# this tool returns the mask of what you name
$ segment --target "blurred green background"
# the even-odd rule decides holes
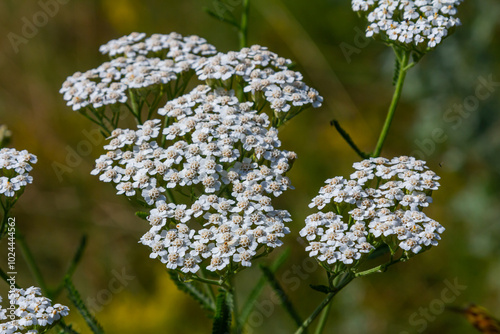
[[[101,154],[103,141],[97,140],[88,147],[85,135],[94,128],[89,122],[66,106],[57,90],[68,75],[95,67],[106,60],[97,50],[101,44],[130,32],[198,34],[222,51],[237,50],[238,44],[236,31],[204,14],[203,7],[215,8],[216,0],[153,1],[111,0],[64,0],[37,32],[14,47],[8,37],[10,32],[21,36],[25,20],[31,21],[48,1],[2,0],[0,4],[1,39],[0,44],[0,123],[7,124],[13,133],[13,146],[37,154],[39,161],[32,174],[36,180],[27,190],[14,211],[18,226],[23,230],[50,285],[55,286],[63,274],[81,235],[89,234],[89,246],[75,276],[75,283],[84,298],[95,298],[94,311],[108,333],[209,333],[210,325],[199,307],[170,283],[161,263],[148,259],[148,249],[136,242],[148,228],[133,212],[124,198],[115,196],[113,188],[90,175],[94,159]],[[482,78],[500,82],[500,3],[496,0],[465,1],[458,9],[463,24],[454,34],[410,71],[399,109],[382,155],[388,157],[413,154],[428,161],[428,165],[442,177],[442,184],[428,213],[447,228],[440,246],[386,272],[357,280],[338,295],[327,326],[327,333],[471,333],[475,330],[460,316],[448,311],[438,312],[442,293],[447,283],[456,281],[466,287],[450,305],[459,306],[472,302],[481,304],[500,317],[500,136],[500,85],[492,85],[488,97],[474,98]],[[311,213],[307,206],[325,179],[338,175],[350,175],[352,163],[359,160],[330,125],[332,119],[337,119],[363,149],[372,151],[392,94],[393,55],[386,46],[359,37],[365,23],[351,10],[349,0],[251,0],[249,43],[265,45],[278,54],[295,60],[310,86],[317,88],[326,100],[323,108],[306,111],[280,131],[284,149],[295,150],[299,157],[290,176],[297,189],[281,196],[279,206],[290,210],[294,217],[286,243],[293,253],[278,275],[304,319],[324,297],[307,286],[321,283],[324,278],[320,270],[312,270],[297,234],[306,215]],[[290,333],[294,331],[293,323],[277,305],[269,306],[271,291],[266,289],[253,316],[253,333]],[[236,283],[244,295],[252,286],[259,272],[255,268],[241,273]],[[18,283],[25,287],[35,284],[22,259],[18,256]],[[127,275],[113,295],[107,292],[117,273]],[[83,334],[88,331],[74,309],[70,317]],[[427,320],[417,312],[435,306],[435,314]],[[241,0],[226,0],[239,16]],[[57,164],[69,166],[61,176],[53,167]],[[0,259],[6,259],[6,243],[2,242]],[[4,297],[8,287],[3,283],[0,292]]]

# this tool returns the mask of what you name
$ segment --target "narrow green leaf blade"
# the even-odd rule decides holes
[[[63,320],[58,323],[58,325],[61,329],[59,332],[59,334],[80,334],[72,328],[72,325],[66,325]]]
[[[227,18],[226,16],[216,13],[213,11],[207,8],[204,8],[204,10],[207,14],[220,21],[231,25],[237,27],[235,28],[240,28],[240,26],[238,22],[231,18]]]
[[[260,268],[268,282],[272,288],[278,296],[281,302],[283,307],[297,324],[297,326],[302,326],[302,321],[300,317],[294,307],[290,299],[274,275],[270,268],[263,265],[261,265]]]
[[[104,334],[104,331],[102,327],[95,318],[90,312],[82,300],[80,295],[74,286],[72,282],[70,277],[65,277],[65,286],[67,290],[68,296],[71,301],[75,306],[86,322],[87,324],[94,334]]]
[[[319,292],[327,294],[331,292],[330,288],[324,285],[316,285],[310,284],[310,287],[315,290]]]
[[[87,243],[87,236],[83,235],[80,240],[79,246],[78,247],[72,259],[64,276],[62,281],[59,286],[54,292],[53,297],[53,299],[57,298],[57,297],[65,287],[65,280],[68,276],[70,279],[73,275],[75,271],[83,256]]]
[[[168,270],[170,277],[179,290],[182,291],[190,296],[201,305],[202,308],[212,313],[216,311],[216,306],[213,302],[210,297],[197,288],[194,284],[186,282],[182,282],[180,281],[176,272]]]
[[[144,220],[147,220],[147,218],[149,215],[149,213],[140,211],[137,211],[136,213],[135,211],[135,215],[140,218]]]
[[[219,294],[217,295],[216,306],[216,311],[212,330],[212,334],[225,334],[230,333],[231,323],[231,317],[232,317],[229,305],[228,304],[228,296],[227,292],[223,289],[219,289]]]
[[[247,299],[244,305],[240,314],[240,319],[239,323],[242,324],[246,323],[252,311],[254,306],[262,291],[266,283],[266,278],[262,276],[252,290]],[[285,263],[290,254],[290,249],[285,249],[274,262],[270,265],[269,269],[274,273]]]

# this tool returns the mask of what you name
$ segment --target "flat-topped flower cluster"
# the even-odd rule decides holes
[[[150,120],[138,126],[138,130],[113,130],[110,143],[104,147],[108,152],[97,159],[93,174],[98,175],[101,181],[114,183],[118,193],[134,199],[151,209],[147,218],[152,227],[139,241],[152,249],[151,257],[160,259],[170,269],[175,269],[187,273],[196,273],[204,259],[207,270],[217,271],[227,267],[250,266],[252,258],[281,245],[281,238],[289,231],[285,224],[291,218],[287,211],[274,209],[272,199],[291,187],[290,181],[286,176],[296,157],[295,153],[279,149],[278,131],[270,125],[268,114],[256,112],[252,102],[239,102],[233,90],[215,89],[203,85],[197,87],[190,93],[173,100],[159,110],[159,115],[166,115],[164,130],[160,120]],[[171,189],[182,196],[182,202],[172,201]]]
[[[352,7],[354,11],[367,13],[367,18],[370,23],[366,31],[366,36],[369,37],[376,35],[380,35],[385,40],[394,41],[403,45],[424,45],[429,48],[433,48],[441,42],[448,34],[450,29],[461,24],[459,19],[454,16],[458,13],[456,8],[463,0],[352,0]]]
[[[51,300],[43,296],[39,287],[31,287],[26,289],[14,289],[9,292],[8,298],[11,306],[16,307],[13,311],[9,308],[0,309],[0,320],[12,319],[11,321],[0,323],[0,334],[6,334],[24,333],[33,334],[42,333],[51,328],[64,317],[69,314],[69,307],[59,304],[52,305]]]
[[[310,243],[306,249],[311,257],[330,265],[340,262],[350,266],[383,244],[387,244],[394,253],[400,247],[410,256],[437,245],[444,228],[436,221],[426,216],[422,210],[432,202],[431,192],[439,188],[439,177],[427,167],[425,162],[411,157],[402,156],[391,160],[383,158],[371,158],[354,164],[355,171],[348,180],[341,177],[329,179],[309,206],[322,210],[306,218],[306,225],[299,233]]]
[[[37,157],[25,150],[19,151],[12,148],[2,148],[0,151],[0,194],[6,197],[12,198],[18,196],[24,189],[25,185],[32,183],[33,178],[28,174],[32,169],[32,164],[37,163]]]
[[[209,44],[203,39],[197,36],[184,37],[175,33],[165,35],[157,34],[147,38],[145,33],[133,33],[119,39],[111,41],[99,48],[101,52],[112,57],[110,61],[104,63],[94,69],[89,70],[84,73],[78,72],[67,78],[60,91],[64,98],[75,111],[88,107],[97,109],[110,105],[126,103],[129,99],[128,89],[142,90],[151,89],[165,87],[169,82],[181,79],[183,75],[196,67],[201,58],[207,55],[211,55],[216,53],[215,47]]]
[[[238,52],[219,53],[199,65],[196,72],[200,80],[206,80],[209,85],[215,80],[224,87],[232,88],[236,81],[236,86],[240,86],[247,95],[247,99],[255,103],[256,109],[261,110],[268,103],[273,112],[284,113],[291,112],[292,115],[299,112],[304,108],[309,106],[320,107],[323,99],[316,90],[308,86],[303,81],[302,73],[288,69],[292,61],[279,56],[266,48],[258,45],[248,48],[244,48]],[[236,80],[229,80],[235,78]]]
[[[60,91],[67,103],[73,110],[85,113],[90,110],[92,116],[103,119],[107,117],[111,125],[116,125],[120,105],[124,105],[140,119],[140,110],[144,106],[149,106],[148,119],[157,111],[155,107],[164,94],[170,100],[183,94],[192,77],[196,77],[200,83],[204,83],[213,88],[222,87],[228,90],[242,91],[239,95],[240,102],[254,102],[254,109],[261,111],[264,107],[269,106],[273,113],[279,113],[280,124],[310,106],[319,107],[323,100],[316,90],[303,83],[301,73],[289,69],[292,60],[283,58],[261,46],[255,45],[237,52],[217,53],[214,47],[198,36],[183,37],[175,33],[165,35],[155,34],[148,38],[142,33],[134,33],[101,46],[101,52],[110,55],[112,59],[84,73],[78,72],[67,78]],[[112,115],[106,116],[105,111],[110,108]]]

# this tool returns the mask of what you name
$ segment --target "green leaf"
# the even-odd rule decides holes
[[[247,321],[266,283],[266,278],[262,276],[252,290],[247,299],[244,305],[240,314],[240,319],[239,323],[244,325]],[[269,268],[274,274],[285,262],[290,254],[290,249],[285,249],[279,256],[271,265]]]
[[[140,211],[137,211],[136,213],[135,211],[135,215],[140,218],[144,220],[147,220],[147,218],[149,215],[149,213]]]
[[[283,307],[297,324],[297,326],[302,326],[302,321],[300,317],[296,311],[290,299],[274,275],[270,268],[263,265],[259,266],[268,282],[279,298]]]
[[[396,86],[399,76],[401,68],[401,65],[399,59],[396,59],[395,63],[395,67],[394,71],[393,80],[392,82],[393,86]]]
[[[71,278],[75,271],[82,258],[87,242],[87,236],[83,235],[80,240],[80,242],[71,262],[70,263],[61,283],[58,288],[54,291],[53,295],[53,299],[55,299],[61,292],[64,288],[65,284],[65,279],[67,278]]]
[[[87,324],[94,334],[104,334],[104,330],[94,317],[90,312],[82,300],[80,295],[74,286],[72,282],[70,277],[65,277],[65,286],[68,292],[68,296],[71,301],[75,306],[86,322]]]
[[[66,273],[66,276],[71,277],[76,269],[82,258],[87,242],[87,236],[83,235],[80,240],[80,241],[79,245],[74,255],[72,260]]]
[[[62,321],[61,320],[58,324],[58,325],[61,329],[59,332],[59,334],[80,334],[72,328],[72,325],[67,325]]]
[[[316,285],[310,284],[309,286],[313,289],[319,292],[327,294],[333,291],[327,286],[323,285]]]
[[[354,142],[350,135],[341,127],[340,123],[336,120],[332,120],[331,122],[330,120],[330,125],[335,127],[335,128],[339,133],[342,137],[351,147],[362,159],[366,159],[370,158],[370,154],[364,152],[359,149],[359,148]]]
[[[170,277],[179,290],[182,291],[190,296],[201,305],[202,308],[212,313],[216,311],[216,306],[213,302],[212,299],[196,287],[193,283],[185,282],[180,281],[178,275],[175,271],[167,270]]]
[[[371,260],[377,258],[386,254],[390,252],[390,249],[388,245],[386,244],[382,244],[382,245],[376,248],[367,258]]]
[[[230,333],[231,324],[231,320],[232,316],[228,302],[228,293],[223,289],[219,289],[219,294],[217,295],[216,306],[216,311],[212,330],[212,334],[226,334]]]
[[[214,18],[223,22],[231,25],[234,26],[239,29],[240,28],[240,24],[235,20],[232,18],[228,18],[223,14],[227,11],[223,11],[221,15],[221,13],[216,13],[208,8],[204,8],[204,10],[206,13]]]

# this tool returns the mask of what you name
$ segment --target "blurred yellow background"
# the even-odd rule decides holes
[[[222,52],[239,48],[235,30],[205,14],[202,7],[215,8],[216,0],[157,1],[107,0],[58,0],[25,1],[3,0],[0,4],[1,35],[0,46],[0,123],[8,125],[13,134],[13,146],[37,154],[39,161],[32,174],[35,180],[20,200],[13,214],[31,246],[49,284],[54,287],[61,278],[82,234],[89,235],[89,243],[82,262],[75,275],[75,283],[84,298],[97,299],[94,310],[107,333],[209,333],[210,324],[199,307],[171,284],[161,263],[148,258],[148,250],[137,242],[148,227],[134,213],[124,198],[115,196],[113,188],[90,175],[94,160],[101,154],[104,141],[91,136],[93,125],[66,106],[58,91],[66,76],[98,66],[107,59],[97,51],[101,44],[131,32],[196,34],[205,38]],[[467,98],[475,95],[482,78],[500,82],[500,4],[497,0],[466,1],[458,10],[463,26],[410,72],[393,126],[383,153],[387,157],[413,154],[428,161],[428,165],[442,177],[442,187],[434,196],[434,204],[427,213],[448,228],[438,247],[384,273],[356,280],[337,297],[325,333],[418,333],[470,333],[474,330],[458,315],[445,311],[417,324],[414,313],[437,303],[448,283],[456,281],[468,288],[459,292],[453,306],[476,302],[500,316],[500,128],[500,85],[492,86],[490,95],[462,114],[453,108],[467,103]],[[249,42],[266,46],[280,55],[294,60],[310,86],[315,87],[326,99],[322,108],[305,112],[280,130],[283,148],[296,151],[299,157],[290,175],[296,189],[279,197],[280,206],[291,211],[294,220],[290,225],[293,233],[285,239],[293,253],[277,276],[287,278],[294,265],[302,265],[307,256],[297,238],[305,216],[311,213],[307,206],[325,179],[338,175],[350,175],[352,163],[359,160],[329,123],[336,118],[365,151],[373,149],[392,94],[393,57],[388,47],[359,37],[365,23],[350,10],[350,0],[251,0]],[[307,286],[323,283],[322,271],[312,271],[294,292],[296,285],[284,283],[304,319],[324,297]],[[254,333],[291,333],[294,329],[292,320],[276,305]],[[255,269],[244,271],[235,282],[245,296],[260,272]],[[18,283],[24,287],[35,284],[20,255],[18,261]],[[129,277],[118,292],[108,295],[110,279],[123,272]],[[89,332],[75,310],[69,315],[83,334]],[[242,1],[226,0],[238,16]],[[31,31],[24,26],[35,19],[39,26]],[[266,288],[262,300],[270,298],[271,290]],[[68,165],[63,174],[54,166]],[[7,288],[6,284],[0,286],[1,295],[5,295]],[[0,254],[6,253],[7,243],[2,243]],[[39,11],[48,12],[46,23]]]

